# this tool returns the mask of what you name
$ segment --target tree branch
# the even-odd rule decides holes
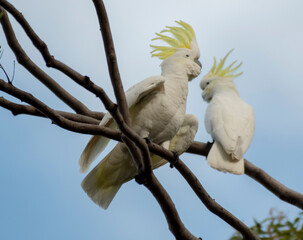
[[[145,184],[143,185],[146,187],[151,191],[153,195],[157,200],[160,205],[163,212],[164,213],[168,223],[170,231],[173,233],[177,240],[198,240],[198,238],[197,238],[190,233],[185,227],[180,218],[173,202],[172,201],[170,197],[163,187],[156,178],[152,172],[148,178]]]
[[[249,235],[250,232],[246,233],[247,230],[244,224],[243,224],[236,218],[211,199],[196,178],[193,174],[189,174],[185,167],[177,163],[176,167],[187,181],[188,181],[193,189],[197,195],[212,212],[213,212],[236,229],[243,234],[243,236]],[[44,114],[48,115],[55,123],[64,128],[70,130],[84,133],[97,134],[99,130],[99,126],[93,130],[86,125],[82,126],[81,130],[72,128],[73,124],[67,127],[61,124],[56,118],[52,117],[50,113],[46,114],[46,111],[51,112],[51,110],[46,107],[42,105],[40,109],[45,111]],[[152,143],[148,145],[152,152],[172,162],[174,161],[174,157],[172,153],[158,145]],[[207,152],[207,144],[200,143],[194,142],[189,150],[190,151],[203,155]],[[32,105],[40,105],[32,103],[34,100],[29,101],[28,98],[32,98],[31,94],[26,100],[19,94],[12,94],[11,91],[4,91],[6,92],[20,98],[20,100],[25,100]],[[3,80],[0,80],[0,88],[1,90],[5,89],[1,86],[5,85],[8,88],[12,88],[16,92],[16,88]],[[116,133],[110,133],[105,136],[112,138],[116,140],[121,141],[121,140]],[[254,168],[250,165],[250,169],[253,174]],[[68,124],[71,122],[67,122],[64,124]],[[122,118],[120,115],[120,121]]]
[[[258,182],[282,200],[299,208],[303,210],[303,195],[285,186],[281,183],[269,175],[263,170],[254,165],[247,160],[245,160],[245,174]],[[100,133],[99,129],[95,128],[93,130],[87,126],[81,126],[81,130],[72,127],[72,124],[67,128],[55,122],[55,119],[49,118],[54,122],[61,127],[68,130],[79,133],[97,135],[103,135],[117,141],[122,141],[118,136],[117,131],[109,130],[106,134]],[[3,99],[5,98],[0,98],[0,106],[12,111],[14,115],[22,114],[26,114],[36,116],[40,116],[37,109],[32,107],[15,104],[12,105]],[[207,144],[200,142],[195,141],[186,152],[206,156],[207,156],[209,150]],[[150,151],[168,160],[170,156],[165,154],[165,149],[155,144],[149,146]],[[56,112],[63,117],[71,120],[85,123],[85,120],[77,120],[71,117],[70,117],[59,111],[53,111]]]
[[[47,67],[51,67],[60,71],[72,79],[79,84],[82,85],[81,82],[84,82],[87,77],[82,75],[64,63],[58,60],[50,53],[48,48],[45,42],[38,36],[24,17],[21,12],[20,12],[11,4],[5,0],[0,0],[0,5],[6,10],[12,14],[12,15],[21,26],[34,45],[39,51],[44,59]],[[104,116],[100,116],[98,112],[91,111],[88,108],[84,114],[98,119]]]
[[[274,194],[279,198],[284,201],[303,209],[303,194],[297,192],[287,187],[281,183],[279,182],[269,175],[263,170],[257,167],[251,163],[247,160],[245,160],[245,174],[257,181]]]
[[[54,122],[61,127],[68,130],[83,133],[87,133],[95,135],[102,135],[111,138],[114,136],[116,141],[121,141],[121,134],[117,131],[99,126],[93,126],[89,124],[78,123],[68,120],[61,116],[53,110],[30,94],[19,89],[1,79],[0,80],[0,90],[5,92],[33,106],[47,116]],[[176,237],[180,234],[184,234],[184,238],[179,238],[185,240],[190,239],[197,240],[184,226],[180,224],[181,220],[179,219],[175,219],[178,214],[174,206],[170,205],[173,204],[170,198],[167,198],[168,195],[162,186],[161,186],[153,175],[151,170],[147,172],[146,168],[143,168],[144,180],[145,180],[144,184],[153,194],[157,194],[157,200],[161,207],[166,209],[165,214],[170,228],[172,232]],[[106,106],[117,123],[117,124],[125,136],[130,139],[133,139],[141,145],[143,140],[144,139],[138,140],[139,136],[130,129],[123,120],[121,115],[115,106],[106,95],[101,98],[107,99],[109,106]],[[179,224],[177,233],[175,226],[170,226],[171,222],[175,222],[176,220]],[[148,153],[148,157],[142,162],[149,161],[151,167],[151,161]],[[131,154],[136,157],[138,157],[138,155]],[[135,162],[138,160],[135,157]],[[191,238],[186,238],[191,235]]]
[[[151,143],[149,146],[152,152],[164,158],[170,162],[170,163],[174,163],[174,166],[180,173],[188,183],[199,198],[208,209],[213,213],[219,217],[224,221],[237,230],[243,235],[244,239],[251,240],[255,239],[255,240],[259,239],[254,234],[247,226],[219,204],[212,198],[211,198],[197,178],[185,164],[179,159],[176,163],[173,153],[169,151],[158,145]]]
[[[3,8],[0,7],[0,10],[4,13],[0,21],[2,25],[7,41],[10,47],[14,53],[16,57],[18,62],[23,66],[34,76],[39,80],[47,87],[60,99],[77,112],[85,115],[89,115],[90,110],[82,103],[77,99],[70,94],[64,89],[53,79],[48,75],[33,62],[28,56],[22,48],[17,39],[6,12]],[[1,1],[0,4],[1,6]]]
[[[7,109],[11,111],[14,116],[21,114],[29,115],[34,116],[46,118],[48,118],[47,116],[40,111],[30,105],[27,105],[17,104],[8,100],[3,97],[0,97],[0,106]],[[57,113],[63,117],[76,122],[92,124],[98,125],[99,124],[101,119],[98,120],[94,118],[84,115],[71,113],[57,110],[53,110]],[[105,114],[99,113],[100,116]]]
[[[139,174],[136,180],[139,184],[143,184],[153,195],[157,201],[161,208],[165,216],[170,230],[176,239],[193,240],[199,240],[190,233],[181,220],[179,215],[172,200],[169,195],[157,179],[153,173],[151,168],[146,171],[140,173],[139,169],[144,169],[146,163],[146,159],[144,160],[142,156],[142,151],[138,151],[138,148],[134,142],[130,138],[122,136],[122,140],[127,146],[137,166]],[[148,161],[150,161],[150,157],[148,157]]]
[[[269,175],[263,170],[257,167],[251,163],[247,160],[245,160],[245,174],[250,177],[257,181],[283,201],[303,209],[303,194],[297,192],[285,186],[281,183]],[[187,151],[187,152],[201,155],[206,157],[210,149],[206,143],[194,142]]]
[[[108,19],[106,11],[104,4],[102,0],[93,0],[97,14],[102,35],[108,66],[110,76],[114,90],[115,95],[117,102],[119,111],[120,111],[127,125],[130,125],[129,112],[124,92],[123,86],[121,80],[117,62],[112,36]]]
[[[258,237],[254,235],[253,231],[249,228],[246,225],[225,209],[212,198],[208,194],[194,174],[191,171],[182,161],[178,161],[178,162],[174,164],[174,166],[181,174],[186,180],[191,187],[199,198],[204,204],[208,209],[210,211],[219,217],[226,222],[231,226],[237,230],[242,234],[244,240],[255,240],[259,239]]]
[[[9,94],[21,100],[22,101],[27,103],[34,107],[45,115],[50,119],[56,124],[61,127],[70,131],[87,134],[96,135],[100,135],[119,141],[121,140],[121,135],[120,131],[114,130],[109,128],[96,125],[89,124],[76,122],[69,120],[60,115],[54,110],[30,94],[17,88],[1,79],[0,80],[0,90]]]
[[[170,197],[152,173],[152,167],[149,150],[145,141],[127,127],[130,125],[129,112],[118,68],[116,56],[108,19],[104,4],[102,0],[93,0],[96,10],[104,44],[105,51],[107,58],[108,66],[111,79],[118,105],[119,111],[121,112],[124,119],[119,119],[114,117],[122,132],[127,132],[126,136],[132,140],[141,150],[142,163],[137,160],[138,174],[142,179],[142,176],[146,177],[143,181],[144,185],[150,190],[158,201],[166,217],[171,230],[177,239],[194,239],[195,237],[186,229],[181,221]],[[133,152],[133,158],[136,163],[135,153],[138,154],[134,146],[129,148],[130,152]],[[124,143],[128,143],[127,139]],[[175,216],[172,219],[171,216]]]
[[[89,110],[86,106],[67,92],[53,79],[38,67],[27,55],[19,44],[5,10],[1,22],[6,38],[18,61],[22,65],[34,76],[38,79],[63,101],[78,113],[84,114],[75,114],[54,110],[28,93],[23,91],[0,79],[0,90],[5,92],[31,105],[16,104],[0,96],[0,106],[10,110],[14,115],[25,114],[49,118],[57,125],[67,130],[85,134],[100,135],[119,141],[123,141],[127,146],[138,168],[138,172],[142,182],[156,198],[164,213],[171,231],[177,239],[197,239],[185,228],[171,199],[165,190],[153,174],[149,150],[171,162],[175,161],[173,154],[160,146],[152,143],[147,145],[145,141],[131,129],[128,108],[120,76],[107,14],[102,0],[93,0],[96,10],[102,35],[111,79],[117,101],[117,105],[110,100],[103,89],[95,84],[86,76],[82,75],[65,64],[55,59],[50,53],[46,45],[33,30],[21,13],[5,0],[0,0],[0,5],[10,12],[19,23],[43,57],[47,66],[52,67],[64,73],[80,85],[99,97],[116,122],[121,132],[96,125],[99,121],[94,118],[101,119],[103,114]],[[231,225],[241,233],[245,239],[257,239],[248,227],[212,199],[192,172],[191,172],[181,160],[174,165],[190,185],[196,194],[209,210]],[[245,159],[245,173],[260,183],[284,201],[303,209],[303,195],[286,187],[249,162]],[[207,156],[209,149],[209,145],[195,141],[188,150],[188,152]]]
[[[116,121],[121,131],[136,144],[134,145],[130,144],[127,139],[124,140],[132,154],[134,160],[137,164],[138,168],[138,175],[145,177],[144,181],[144,186],[150,190],[160,205],[166,217],[169,227],[171,231],[177,239],[196,239],[184,226],[171,199],[165,190],[152,173],[152,166],[149,151],[146,142],[133,131],[127,127],[130,125],[129,112],[118,68],[116,56],[108,19],[103,1],[99,0],[93,0],[98,17],[108,64],[109,71],[118,105],[119,113],[120,111],[124,119],[122,119],[117,116],[112,115]],[[142,154],[139,155],[135,146],[138,146]],[[138,161],[138,158],[142,158],[142,161]]]

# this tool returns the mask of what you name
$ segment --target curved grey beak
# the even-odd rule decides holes
[[[202,66],[201,62],[197,59],[193,61],[195,62],[195,63],[199,65],[202,70]]]

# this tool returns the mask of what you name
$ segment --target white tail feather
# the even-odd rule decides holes
[[[232,160],[231,156],[227,154],[219,143],[215,142],[214,142],[209,153],[207,157],[207,161],[210,166],[220,171],[233,173],[234,174],[244,174],[244,160],[243,158],[239,161]]]
[[[92,136],[82,153],[79,160],[80,170],[81,173],[84,173],[88,171],[90,165],[99,155],[105,148],[109,142],[110,140],[111,139],[101,136]],[[100,126],[103,126],[111,128],[116,128],[116,126],[113,120],[110,116],[111,115],[107,113],[103,118],[101,122],[100,121]]]
[[[88,171],[90,165],[99,155],[105,148],[110,140],[110,139],[105,137],[99,136],[92,136],[81,155],[79,160],[80,170],[81,173],[84,173]]]
[[[123,181],[117,181],[115,174],[111,174],[112,170],[108,163],[108,161],[112,153],[111,151],[89,174],[85,177],[81,184],[82,188],[93,201],[104,209],[107,209],[109,205],[113,199],[123,183]],[[114,176],[114,180],[110,178]]]
[[[120,188],[122,184],[132,179],[136,174],[137,170],[131,157],[126,146],[122,143],[118,143],[113,150],[109,153],[105,157],[85,178],[81,184],[83,189],[94,202],[106,210],[109,205],[113,199]]]

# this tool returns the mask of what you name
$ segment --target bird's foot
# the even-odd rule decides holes
[[[139,174],[138,173],[135,177],[135,180],[139,185],[146,184],[148,181],[149,176],[150,178],[150,172],[145,172],[147,171],[143,172]]]
[[[174,161],[170,163],[170,168],[173,168],[175,164],[179,161],[179,154],[177,152],[173,151],[172,152],[174,156]]]
[[[147,137],[145,138],[144,138],[146,142],[146,144],[150,144],[152,142],[151,138]]]
[[[211,148],[214,143],[214,139],[212,142],[208,142],[207,141],[206,146],[208,150],[207,152],[209,152]]]

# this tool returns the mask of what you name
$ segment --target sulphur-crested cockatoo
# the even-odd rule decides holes
[[[244,174],[244,160],[243,155],[247,150],[252,140],[254,132],[254,112],[251,106],[244,102],[240,97],[233,80],[236,77],[243,73],[234,74],[234,71],[238,69],[242,63],[234,67],[236,61],[235,61],[224,69],[224,64],[231,51],[221,60],[217,66],[216,62],[216,58],[214,58],[214,64],[208,74],[202,78],[200,85],[203,91],[202,96],[203,98],[208,104],[205,115],[205,126],[207,131],[212,137],[214,142],[207,157],[207,161],[210,166],[218,170],[235,174]]]
[[[182,21],[177,21],[179,27],[169,27],[158,34],[154,40],[158,39],[166,42],[169,46],[158,46],[150,45],[154,49],[151,56],[156,56],[163,60],[161,67],[162,71],[161,76],[156,76],[148,78],[130,88],[126,93],[126,98],[130,113],[131,125],[135,132],[143,138],[149,139],[155,143],[159,144],[163,144],[174,137],[183,123],[185,115],[187,95],[188,93],[188,82],[199,75],[201,69],[201,65],[198,59],[200,55],[194,32],[191,26]],[[137,174],[137,170],[130,155],[126,146],[122,143],[118,143],[114,148],[85,178],[82,183],[83,189],[93,201],[105,209],[107,208],[122,184],[132,179]],[[104,149],[110,139],[100,136],[93,136],[88,143],[81,156],[79,162],[81,172],[86,172],[89,166]],[[112,128],[116,127],[114,121],[108,112],[100,123],[100,125]],[[154,168],[164,164],[165,161],[158,162],[160,158],[155,158],[156,160],[152,162]],[[162,34],[164,32],[172,34],[172,37]]]

